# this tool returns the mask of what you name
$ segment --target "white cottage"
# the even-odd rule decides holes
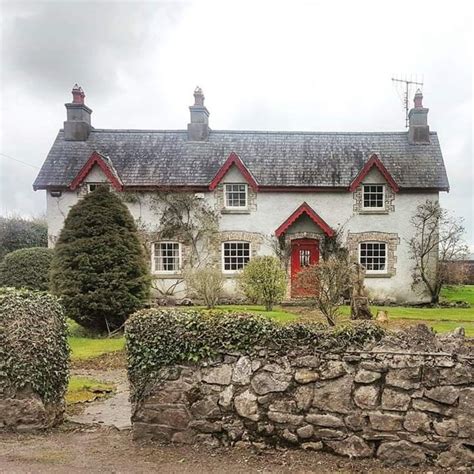
[[[160,217],[152,205],[152,196],[166,192],[193,193],[218,212],[218,262],[227,282],[226,292],[234,293],[236,275],[253,256],[275,253],[272,239],[284,243],[288,251],[289,297],[300,297],[294,279],[303,266],[319,262],[321,242],[337,232],[341,233],[352,257],[366,267],[366,285],[372,299],[405,302],[421,301],[428,296],[412,289],[412,262],[409,255],[408,242],[413,232],[410,220],[418,205],[428,200],[438,200],[439,192],[450,190],[436,131],[431,133],[427,122],[428,109],[423,107],[421,91],[416,93],[407,132],[320,132],[213,130],[209,127],[209,115],[201,88],[194,91],[195,103],[190,107],[191,119],[186,130],[132,130],[98,129],[91,126],[91,109],[84,104],[85,95],[80,87],[74,86],[72,103],[66,104],[67,117],[34,184],[34,190],[46,190],[50,247],[54,245],[68,211],[83,195],[102,183],[107,183],[125,198],[133,196],[140,199],[124,199],[133,215],[149,235],[159,235]],[[188,251],[186,243],[170,236],[149,241],[150,267],[160,288],[174,288],[178,296],[185,296],[181,275]]]

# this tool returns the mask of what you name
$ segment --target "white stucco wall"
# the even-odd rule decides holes
[[[394,233],[399,236],[399,243],[396,249],[396,274],[389,277],[366,278],[366,286],[372,298],[383,299],[390,298],[401,302],[406,301],[414,302],[426,299],[426,295],[415,294],[411,289],[412,277],[412,263],[409,256],[408,242],[413,232],[410,220],[418,205],[428,200],[438,200],[438,193],[428,192],[398,192],[393,201],[395,211],[387,214],[359,214],[354,212],[354,194],[348,191],[336,192],[267,192],[259,191],[256,198],[257,210],[246,214],[222,214],[220,218],[220,231],[241,231],[257,233],[269,238],[274,235],[275,231],[303,202],[307,202],[319,216],[335,229],[343,226],[345,233],[375,232]],[[54,198],[47,192],[47,213],[50,246],[54,245],[70,207],[76,203],[84,193],[84,188],[73,192],[65,191],[60,198]],[[127,204],[133,216],[151,229],[158,229],[159,217],[151,210],[144,192],[141,204],[135,203]],[[289,232],[320,232],[308,218],[296,222]],[[102,182],[107,180],[99,167],[94,167],[85,182]],[[225,182],[246,182],[234,166],[225,177]],[[363,182],[370,183],[385,182],[379,171],[373,170]],[[264,238],[257,253],[268,254],[273,251]],[[205,192],[203,197],[214,207],[216,201],[214,192]],[[233,277],[227,275],[226,289],[231,293],[235,285]],[[168,278],[158,283],[167,287],[175,280]]]

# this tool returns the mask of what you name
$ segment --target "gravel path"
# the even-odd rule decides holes
[[[126,430],[131,428],[130,420],[131,408],[129,400],[129,389],[127,377],[125,370],[109,370],[105,371],[89,369],[77,369],[72,372],[72,375],[88,377],[101,381],[110,382],[116,384],[116,391],[112,396],[105,399],[86,404],[84,410],[79,414],[70,416],[69,420],[75,423],[90,425],[91,424],[99,424],[114,427],[120,430]]]

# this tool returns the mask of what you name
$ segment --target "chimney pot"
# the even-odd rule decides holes
[[[415,94],[414,99],[414,107],[417,108],[423,108],[422,102],[423,98],[423,95],[420,89],[418,89]]]
[[[194,105],[197,106],[204,106],[204,101],[205,97],[202,90],[198,85],[194,91],[194,95],[195,101]]]
[[[79,104],[84,104],[85,94],[82,88],[76,84],[75,84],[72,90],[73,99],[72,103]]]

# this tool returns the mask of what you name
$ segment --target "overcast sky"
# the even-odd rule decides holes
[[[0,214],[38,215],[45,212],[45,191],[32,192],[32,183],[66,115],[64,103],[71,100],[70,90],[76,81],[85,91],[87,105],[93,109],[92,126],[104,128],[184,129],[188,121],[193,89],[199,84],[205,92],[211,128],[336,131],[391,131],[404,129],[404,113],[399,95],[391,80],[393,75],[424,78],[424,105],[430,108],[429,121],[431,129],[438,131],[452,191],[442,194],[442,204],[465,218],[469,243],[473,245],[472,63],[473,23],[470,0],[452,2],[416,1],[296,1],[219,1],[120,2],[0,2],[1,24]]]

